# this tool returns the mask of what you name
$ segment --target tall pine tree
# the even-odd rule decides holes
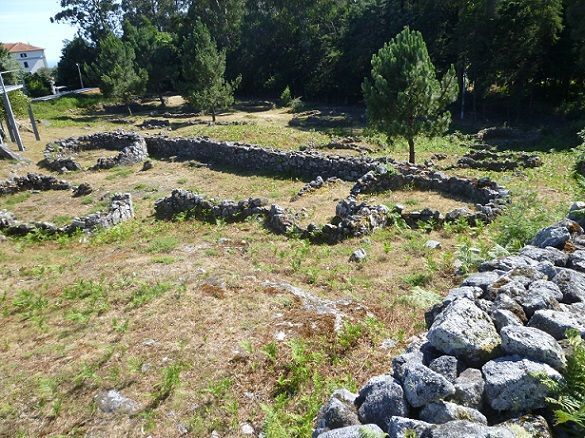
[[[136,97],[143,95],[148,77],[147,72],[143,69],[137,68],[135,64],[136,55],[133,49],[129,44],[122,41],[114,35],[110,33],[100,41],[98,58],[92,66],[92,70],[96,78],[98,78],[100,88],[105,96],[121,99],[127,106],[130,114],[131,112],[129,104]]]
[[[429,56],[422,34],[405,27],[405,29],[375,54],[372,59],[371,77],[363,82],[363,92],[367,107],[367,115],[369,124],[389,137],[400,136],[405,138],[409,145],[409,161],[415,164],[415,139],[417,135],[439,135],[444,133],[448,128],[452,116],[445,108],[457,98],[458,88],[455,71],[453,65],[441,80],[437,79],[435,68]]]
[[[183,97],[191,104],[211,114],[215,123],[217,111],[230,106],[234,101],[234,92],[241,78],[229,83],[225,78],[226,60],[226,49],[219,51],[207,28],[201,21],[197,20],[193,30],[184,41],[182,48],[182,71],[183,81],[181,85]]]

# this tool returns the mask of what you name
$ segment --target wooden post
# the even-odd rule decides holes
[[[5,86],[2,76],[0,73],[0,85],[2,88],[3,93],[2,95],[4,102],[4,107],[6,111],[8,124],[12,127],[13,135],[14,139],[18,145],[19,151],[24,151],[25,149],[20,136],[16,122]]]
[[[32,127],[35,137],[36,141],[40,141],[41,140],[36,122],[33,111],[32,106],[33,105],[29,102],[28,108],[28,112]]]

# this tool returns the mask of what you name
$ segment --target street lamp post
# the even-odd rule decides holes
[[[81,87],[82,90],[84,87],[82,76],[80,68],[80,64],[78,63],[76,63],[76,64],[78,71]]]

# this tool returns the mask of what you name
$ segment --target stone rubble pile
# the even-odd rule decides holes
[[[70,171],[82,170],[82,166],[74,159],[74,155],[82,151],[102,149],[119,151],[119,154],[113,157],[101,157],[90,170],[108,169],[117,166],[131,165],[142,162],[148,159],[148,152],[144,138],[135,132],[116,131],[98,133],[80,137],[70,138],[47,144],[44,153],[44,159],[41,164],[48,169],[61,172],[65,170]]]
[[[313,192],[324,187],[330,186],[340,181],[339,178],[333,177],[328,178],[324,180],[322,177],[318,176],[315,180],[311,181],[304,186],[291,198],[291,202],[296,201],[305,195]]]
[[[17,176],[7,180],[0,181],[0,196],[8,195],[30,190],[42,191],[61,190],[68,190],[72,188],[72,185],[67,181],[56,179],[55,177],[33,173],[29,173],[24,176]]]
[[[86,232],[90,232],[102,228],[108,228],[133,218],[134,212],[131,195],[127,193],[123,194],[113,194],[109,210],[105,212],[98,212],[79,218],[75,218],[67,225],[59,227],[49,222],[24,222],[17,220],[13,214],[5,210],[0,210],[0,231],[7,235],[18,236],[23,236],[30,233],[39,232],[50,234],[72,234],[79,231]]]
[[[552,416],[546,405],[547,388],[542,382],[541,375],[559,381],[566,366],[566,353],[563,340],[567,329],[572,328],[585,333],[585,203],[575,203],[571,208],[568,218],[539,232],[530,244],[514,255],[484,263],[479,272],[465,279],[459,287],[450,291],[445,300],[426,313],[428,332],[414,340],[404,353],[394,358],[388,374],[371,378],[355,395],[344,389],[337,390],[319,412],[313,436],[321,438],[350,438],[364,436],[366,430],[388,434],[390,438],[404,437],[497,437],[504,438],[522,436],[553,437]]]

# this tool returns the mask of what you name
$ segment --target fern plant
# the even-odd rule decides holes
[[[554,410],[556,424],[565,426],[576,436],[585,436],[585,344],[578,331],[574,329],[567,330],[567,337],[569,345],[572,351],[567,360],[567,366],[562,380],[558,381],[549,378],[543,379],[549,391],[550,396],[546,400]]]

